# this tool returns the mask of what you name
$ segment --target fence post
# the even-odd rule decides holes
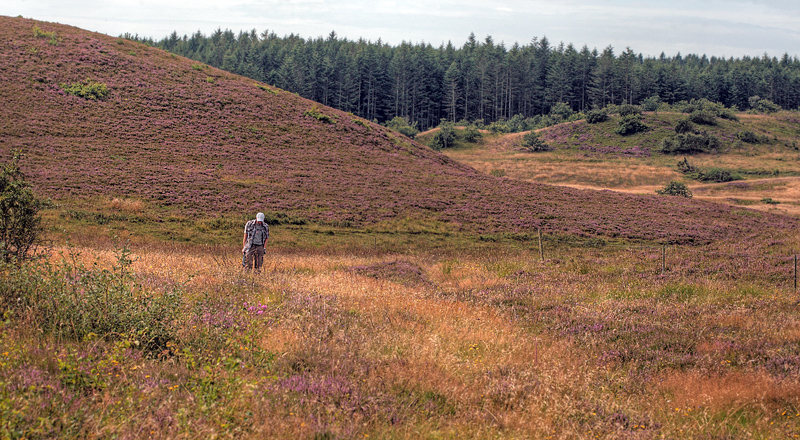
[[[797,272],[798,264],[798,257],[796,253],[794,256],[794,290],[795,294],[797,291],[797,287],[798,271]]]
[[[544,261],[542,237],[541,229],[537,227],[538,235],[539,253],[541,262],[542,261]]]
[[[666,244],[662,244],[662,267],[661,274],[664,275],[665,271],[665,264],[666,248]]]

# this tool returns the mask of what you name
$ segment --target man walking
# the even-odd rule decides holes
[[[263,259],[265,252],[264,247],[269,239],[269,227],[264,221],[265,215],[259,211],[255,220],[249,220],[246,224],[244,229],[243,246],[242,252],[243,254],[243,265],[246,270],[254,269],[259,273],[263,263]]]

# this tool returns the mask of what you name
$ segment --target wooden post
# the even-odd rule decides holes
[[[540,260],[544,262],[543,246],[541,229],[537,227],[538,235],[539,250]]]
[[[665,260],[666,250],[666,246],[664,243],[662,246],[662,269],[661,274],[664,275],[665,271]]]
[[[797,291],[798,271],[797,272],[798,264],[798,257],[796,253],[794,256],[794,288],[795,294]]]

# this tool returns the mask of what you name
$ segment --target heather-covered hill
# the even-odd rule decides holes
[[[38,192],[60,200],[88,200],[101,196],[127,197],[205,217],[264,210],[319,221],[342,222],[364,225],[402,217],[438,219],[475,232],[527,231],[539,225],[552,232],[688,242],[703,242],[771,227],[795,227],[793,219],[724,206],[665,197],[628,195],[605,191],[586,191],[500,179],[482,174],[384,128],[271,87],[145,45],[61,25],[0,16],[0,153],[5,160],[13,149],[21,149],[27,156],[23,166]],[[67,92],[100,90],[108,88],[99,99],[87,99]]]

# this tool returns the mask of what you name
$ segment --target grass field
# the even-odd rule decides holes
[[[284,225],[275,226],[263,274],[241,273],[237,224],[213,234],[195,230],[196,240],[172,241],[139,224],[124,230],[116,220],[95,226],[63,218],[50,234],[56,244],[47,266],[3,269],[5,322],[0,333],[2,437],[21,438],[467,438],[795,438],[800,435],[800,318],[790,256],[800,236],[760,236],[703,247],[670,247],[662,274],[662,249],[599,241],[572,243],[545,236],[545,261],[540,260],[537,238],[483,237],[415,231],[400,233]],[[108,330],[134,327],[133,334]],[[81,314],[72,309],[76,301],[84,307]]]

